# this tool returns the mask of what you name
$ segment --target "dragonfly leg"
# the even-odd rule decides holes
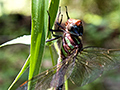
[[[56,35],[52,32],[65,32],[63,30],[59,29],[59,27],[63,28],[64,29],[60,24],[61,24],[63,16],[61,14],[61,19],[59,24],[59,17],[61,13],[61,7],[59,7],[59,13],[57,19],[57,25],[59,26],[58,29],[56,30],[50,29],[50,15],[48,11],[47,10],[48,16],[48,24],[49,22],[48,27],[49,31],[51,31],[53,36],[55,37],[55,38],[47,40],[46,42],[49,42],[57,39],[63,36],[61,35]]]
[[[61,15],[60,23],[59,24],[61,25],[63,17],[63,15]],[[59,31],[59,27],[57,28]],[[58,24],[56,25],[60,26]]]
[[[57,18],[57,22],[59,22],[59,18],[61,13],[61,7],[59,7],[59,13]]]
[[[61,37],[62,36],[60,36],[56,37],[45,41],[48,42],[53,41]]]
[[[66,10],[67,19],[71,19],[70,18],[68,14],[67,6],[65,6]]]
[[[50,29],[50,15],[48,11],[47,10],[48,16],[48,24],[49,22],[48,27],[49,31],[51,31],[54,37],[55,35],[54,36],[53,32],[62,32],[64,31],[59,29],[55,30]],[[59,17],[61,13],[61,7],[59,7],[60,10],[58,11],[60,11],[57,18],[57,24],[58,26],[63,28],[60,24],[61,24],[63,16],[61,14],[61,20],[59,24],[59,18]]]
[[[59,23],[59,19],[61,12],[61,7],[59,7],[59,14],[58,15],[56,24],[59,26],[58,28],[58,30],[60,26],[61,30],[62,28],[65,32],[65,28],[62,26],[61,25],[63,17],[63,15],[61,15],[61,19]],[[69,14],[68,16],[67,6],[64,7],[66,7],[66,11],[67,19],[70,19]]]
[[[59,22],[59,18],[61,13],[61,7],[59,7],[59,13],[57,19],[57,21],[55,22]],[[62,23],[63,15],[61,15],[60,25]],[[58,27],[58,29],[59,29],[59,28]]]
[[[59,23],[59,19],[61,12],[61,7],[59,7],[59,12],[56,23],[58,25],[58,30],[61,30],[59,28],[60,28],[64,29],[62,31],[66,29],[62,26],[61,25],[63,17],[63,15],[61,15],[61,18]]]
[[[48,16],[48,28],[50,32],[51,30],[53,35],[53,31],[54,30],[50,29],[50,15],[48,11],[47,10]]]
[[[61,15],[60,25],[62,23],[63,15]]]
[[[49,31],[51,31],[53,36],[56,37],[62,37],[62,35],[57,35],[52,32],[64,32],[61,30],[54,30],[50,29]]]

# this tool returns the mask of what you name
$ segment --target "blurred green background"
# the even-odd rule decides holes
[[[60,1],[60,5],[62,8],[63,18],[63,22],[66,22],[65,8],[64,6],[68,7],[69,16],[72,18],[79,19],[83,20],[84,29],[83,42],[84,46],[94,46],[108,48],[120,48],[120,0],[62,0]],[[29,0],[0,0],[0,44],[1,44],[7,41],[23,35],[28,35],[30,34],[31,24],[30,16],[31,10],[31,1]],[[8,46],[0,48],[0,90],[7,90],[10,85],[13,81],[20,70],[25,61],[29,54],[29,49],[30,47],[26,45],[10,45],[12,46]],[[70,89],[68,90],[119,90],[120,86],[120,68],[115,70],[110,71],[91,83],[82,87],[77,87],[74,85],[70,83],[69,87]],[[43,60],[42,71],[52,66],[50,55],[48,47],[46,47]],[[23,82],[27,79],[27,73],[25,73],[20,79],[15,86],[15,88],[17,87]],[[54,55],[55,60],[57,60],[57,55]],[[56,52],[53,48],[53,52],[55,53]]]

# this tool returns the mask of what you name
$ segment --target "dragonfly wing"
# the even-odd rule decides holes
[[[56,72],[57,68],[59,68],[57,65],[55,66],[50,69],[46,70],[46,71],[39,74],[28,81],[27,80],[25,84],[23,83],[20,87],[19,86],[17,90],[27,90],[28,83],[31,82],[32,82],[32,84],[30,88],[30,90],[48,90],[46,89],[50,88],[50,83],[52,79],[52,77]]]
[[[64,83],[70,76],[73,70],[75,65],[75,61],[72,59],[75,57],[77,49],[76,51],[76,49],[72,52],[74,53],[66,58],[67,59],[62,60],[61,64],[62,62],[62,66],[61,66],[53,77],[51,83],[51,87],[58,87],[64,84]]]
[[[74,67],[74,63],[76,63],[72,61],[72,58],[75,56],[73,55],[69,56],[68,57],[68,58],[62,61],[62,62],[48,70],[44,72],[43,72],[38,75],[34,77],[25,84],[18,88],[17,90],[27,90],[27,86],[29,81],[33,82],[32,83],[31,88],[30,86],[30,90],[46,90],[52,88],[50,87],[56,88],[64,84],[65,80],[67,80],[70,76]],[[64,77],[66,74],[66,79],[64,79]]]
[[[76,57],[74,69],[70,77],[71,81],[75,84],[79,86],[82,86],[89,83],[93,81],[100,76],[101,76],[101,75],[103,72],[104,71],[116,68],[116,67],[120,67],[120,48],[119,50],[115,49],[106,49],[102,48],[90,47],[85,47],[81,52],[80,51]]]

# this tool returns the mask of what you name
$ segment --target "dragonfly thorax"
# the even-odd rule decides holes
[[[61,56],[62,58],[66,58],[67,56],[71,55],[71,54],[73,50],[79,48],[77,49],[81,49],[83,45],[82,46],[81,38],[78,38],[81,36],[77,36],[69,33],[64,33],[64,38],[62,40],[61,52]]]

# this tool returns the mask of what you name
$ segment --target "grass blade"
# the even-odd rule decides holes
[[[31,54],[30,64],[30,68],[29,79],[30,79],[39,73],[39,71],[43,55],[44,48],[45,44],[46,35],[47,31],[46,28],[47,30],[46,26],[47,28],[48,23],[46,19],[47,14],[48,0],[32,0],[32,23],[31,38],[31,48],[30,52]],[[30,83],[29,84],[30,86]]]
[[[29,55],[26,61],[21,70],[17,76],[8,89],[9,90],[10,90],[17,81],[26,70],[28,68],[30,60],[30,55]]]
[[[31,41],[31,35],[23,35],[25,36],[18,37],[12,40],[6,42],[0,45],[0,47],[7,46],[7,45],[20,44],[30,45],[31,44],[30,39]]]

